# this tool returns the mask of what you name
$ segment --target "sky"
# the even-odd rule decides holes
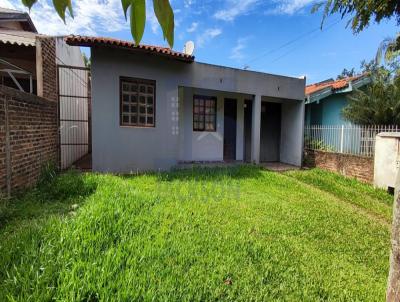
[[[316,0],[170,0],[175,16],[175,50],[182,51],[185,41],[194,40],[196,61],[295,77],[306,76],[308,84],[336,77],[345,68],[350,69],[354,67],[359,70],[361,60],[369,60],[373,58],[380,43],[383,39],[394,36],[398,30],[395,20],[387,20],[380,23],[371,25],[361,33],[354,35],[351,29],[346,27],[348,17],[342,20],[339,15],[330,16],[326,21],[322,30],[320,28],[322,18],[320,13],[311,14],[311,9]],[[74,9],[75,19],[68,18],[65,25],[55,12],[50,1],[40,0],[33,7],[30,13],[32,19],[40,33],[53,35],[76,34],[111,37],[132,41],[129,24],[125,20],[120,0],[72,0]],[[152,8],[152,1],[147,0],[147,21],[142,43],[155,45],[168,46],[163,36]],[[0,0],[0,7],[4,7],[25,10],[20,0]]]

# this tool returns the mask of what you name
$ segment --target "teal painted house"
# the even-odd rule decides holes
[[[370,78],[366,75],[361,75],[359,76],[351,77],[335,81],[332,79],[314,84],[308,85],[305,92],[306,98],[305,104],[306,102],[305,125],[347,125],[351,123],[342,119],[341,111],[347,104],[347,95],[355,89],[358,89],[370,83]]]

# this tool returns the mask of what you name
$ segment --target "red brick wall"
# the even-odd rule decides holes
[[[5,97],[0,94],[0,192],[4,192],[6,187],[6,162],[5,143],[5,121],[4,102],[4,98]]]
[[[51,37],[40,37],[39,39],[41,46],[41,52],[43,80],[43,97],[53,101],[57,101],[57,77],[56,54],[56,48],[55,39]]]
[[[10,144],[9,148],[11,157],[11,185],[12,191],[14,191],[34,185],[38,179],[43,164],[51,161],[58,164],[58,158],[59,154],[58,147],[57,103],[7,87],[0,86],[0,121],[1,125],[0,132],[0,187],[4,193],[6,186],[6,146],[5,142],[6,132],[4,103],[8,101],[8,124]]]
[[[312,168],[316,167],[338,173],[345,176],[352,177],[364,182],[373,183],[374,167],[374,159],[371,157],[359,156],[344,154],[321,151],[309,150],[305,150],[304,162],[304,166]]]

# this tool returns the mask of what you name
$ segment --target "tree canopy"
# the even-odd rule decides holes
[[[136,44],[139,44],[142,39],[146,22],[146,0],[121,0],[122,9],[126,19],[127,19],[129,10],[131,33]],[[174,42],[174,13],[169,1],[170,0],[153,0],[153,7],[155,15],[162,29],[164,38],[172,49]],[[67,10],[72,19],[74,17],[72,4],[72,0],[53,0],[53,5],[56,11],[62,20],[66,23],[66,14]],[[22,4],[31,9],[32,7],[38,0],[21,0]]]
[[[342,109],[342,114],[345,119],[355,124],[382,125],[400,125],[400,83],[399,70],[398,66],[392,66],[393,69],[377,65],[375,61],[367,62],[362,62],[363,73],[368,73],[372,82],[366,88],[356,90],[348,96],[348,105]]]
[[[325,19],[329,16],[337,13],[341,14],[342,18],[348,15],[352,16],[349,22],[353,31],[356,33],[360,32],[365,28],[373,21],[379,23],[383,20],[395,17],[398,25],[400,25],[400,1],[396,0],[326,0],[319,3],[314,6],[312,11],[314,12],[323,7],[323,17],[321,27],[323,26]]]

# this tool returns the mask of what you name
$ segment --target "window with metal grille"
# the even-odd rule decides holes
[[[195,95],[193,99],[193,131],[216,131],[216,121],[217,101],[216,97],[203,96]]]
[[[120,126],[127,126],[150,127],[155,127],[155,108],[156,82],[152,80],[148,80],[132,78],[120,77]]]

